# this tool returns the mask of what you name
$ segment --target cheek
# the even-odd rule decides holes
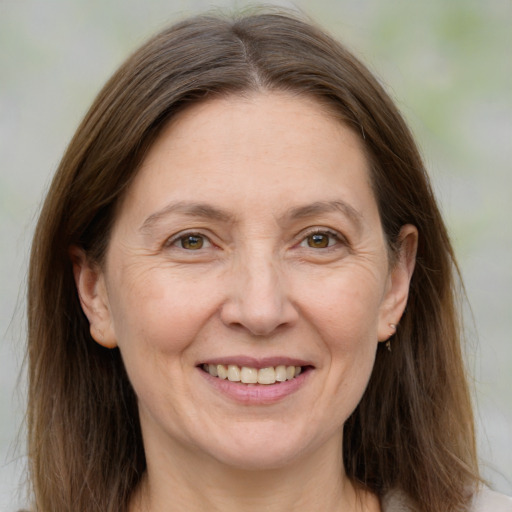
[[[359,402],[365,390],[373,368],[378,341],[378,323],[380,300],[382,293],[382,282],[371,273],[347,269],[347,273],[341,271],[336,277],[323,281],[322,286],[315,288],[316,294],[310,295],[306,306],[309,321],[314,327],[326,354],[323,370],[326,385],[325,389],[330,411],[338,411],[331,417],[334,425],[342,424],[353,411]]]
[[[117,285],[112,287],[114,293],[111,303],[111,309],[115,333],[122,352],[132,351],[137,353],[174,354],[184,351],[194,340],[204,323],[213,313],[216,307],[215,285],[208,281],[191,277],[184,279],[165,269],[153,268],[134,276],[130,271],[118,276]]]
[[[377,343],[377,332],[379,315],[380,299],[382,295],[382,283],[370,272],[360,272],[348,268],[345,272],[340,272],[322,280],[316,280],[316,284],[303,303],[303,310],[328,343],[331,350],[350,353],[370,344],[372,346]]]

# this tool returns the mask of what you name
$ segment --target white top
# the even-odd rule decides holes
[[[512,512],[512,498],[495,492],[485,488],[476,495],[473,501],[471,512]]]
[[[487,488],[482,488],[479,492],[475,494],[468,512],[512,512],[512,498],[495,492]],[[403,493],[398,491],[389,493],[383,498],[382,507],[383,512],[414,512],[414,507],[412,507],[407,498]]]

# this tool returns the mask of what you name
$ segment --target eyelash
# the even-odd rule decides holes
[[[209,248],[213,245],[209,238],[205,235],[201,233],[195,232],[188,232],[184,233],[181,233],[169,239],[166,243],[166,247],[176,247],[183,250],[193,252]],[[193,238],[201,239],[202,242],[200,247],[195,249],[183,247],[183,242],[188,239]],[[177,244],[181,242],[181,248]],[[206,241],[207,247],[203,247]]]
[[[307,249],[323,250],[326,251],[335,249],[338,244],[347,245],[347,241],[338,232],[327,229],[316,228],[308,232],[303,235],[296,247]],[[181,233],[169,239],[164,246],[169,247],[176,247],[185,251],[194,252],[204,249],[210,249],[213,245],[210,239],[204,234],[197,232],[187,232],[185,233]],[[313,237],[320,235],[328,238],[326,247],[314,247],[307,245],[309,240]],[[201,240],[201,245],[197,248],[188,248],[183,245],[186,240],[191,238],[196,238]],[[177,245],[181,242],[181,246]],[[206,247],[204,246],[206,242]]]
[[[307,249],[333,250],[338,244],[347,245],[347,242],[338,232],[327,229],[316,228],[316,229],[306,233],[301,240],[298,245],[299,247]],[[308,243],[308,239],[310,239],[316,235],[321,235],[329,238],[327,246],[323,247],[314,247],[307,245],[302,245]]]

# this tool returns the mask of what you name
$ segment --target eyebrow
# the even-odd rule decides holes
[[[234,216],[227,211],[203,202],[197,202],[182,201],[172,203],[147,217],[141,226],[140,231],[145,232],[150,231],[152,227],[162,219],[172,214],[179,214],[194,218],[199,218],[219,221],[225,223],[230,223],[234,221]],[[360,228],[362,221],[362,214],[343,200],[333,200],[331,201],[319,201],[302,206],[294,207],[286,211],[283,217],[286,221],[298,220],[328,213],[339,212],[346,216]]]
[[[163,218],[172,214],[181,214],[189,217],[209,219],[227,223],[233,221],[233,216],[228,212],[213,206],[207,203],[183,201],[172,203],[147,217],[141,226],[139,231],[146,232],[148,231]]]
[[[285,218],[292,220],[305,218],[328,213],[337,212],[341,213],[355,223],[357,227],[361,227],[362,221],[362,214],[349,204],[341,200],[333,200],[331,201],[319,201],[308,205],[292,208],[285,214]]]

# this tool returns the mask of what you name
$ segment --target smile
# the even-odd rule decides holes
[[[232,382],[239,382],[245,384],[257,384],[268,385],[288,381],[293,379],[301,374],[304,369],[300,366],[290,366],[282,365],[265,367],[260,369],[246,366],[240,366],[233,364],[203,364],[202,369],[214,377],[224,380],[228,380]]]

